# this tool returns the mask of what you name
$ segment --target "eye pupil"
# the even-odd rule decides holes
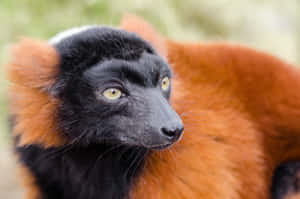
[[[168,77],[164,77],[162,80],[161,86],[162,90],[167,91],[169,89],[170,83],[169,78]]]

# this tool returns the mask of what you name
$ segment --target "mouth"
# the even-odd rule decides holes
[[[138,146],[143,147],[147,149],[154,150],[161,150],[166,149],[170,147],[177,142],[170,142],[162,144],[152,144],[148,145],[150,144],[140,143],[140,141],[139,140],[133,137],[127,137],[122,141],[127,140],[124,142],[133,146]]]
[[[143,147],[148,149],[159,150],[165,149],[169,147],[175,143],[176,142],[172,142],[164,144],[155,144],[151,145],[142,143],[141,144],[139,140],[133,137],[125,137],[127,138],[123,138],[123,142],[124,142],[130,145],[134,146],[138,146]]]
[[[123,136],[120,138],[119,138],[122,142],[123,143],[132,146],[136,146],[145,148],[151,150],[162,150],[166,149],[170,147],[174,144],[180,141],[182,137],[183,133],[180,134],[172,139],[158,140],[156,141],[152,140],[147,143],[147,141],[143,139],[140,139],[133,136]]]
[[[175,143],[174,142],[165,144],[155,145],[147,146],[147,148],[154,150],[162,150],[166,149],[170,147]]]

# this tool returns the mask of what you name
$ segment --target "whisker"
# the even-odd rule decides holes
[[[73,148],[76,144],[77,143],[82,139],[83,135],[81,136],[80,136],[76,138],[71,142],[64,146],[56,149],[54,149],[38,158],[38,159],[34,161],[38,162],[43,161],[48,159],[52,159],[67,152]]]
[[[102,153],[99,154],[99,155],[94,162],[91,167],[89,167],[86,171],[86,175],[89,175],[87,174],[94,170],[97,165],[98,161],[99,161],[103,158],[108,154],[113,151],[123,146],[125,144],[119,144],[117,145],[112,147]]]
[[[126,170],[124,174],[126,177],[129,173],[130,169],[134,164],[137,159],[138,159],[140,152],[141,151],[138,151],[138,155],[135,156],[133,160],[132,160],[130,164]],[[135,154],[134,152],[131,152],[130,157],[131,160],[131,156]]]
[[[130,173],[132,173],[130,177],[132,177],[135,173],[137,168],[140,167],[144,159],[147,154],[147,150],[146,152],[142,151],[140,152],[142,153],[137,156],[141,156],[140,155],[142,156],[140,157],[139,158],[132,172]]]

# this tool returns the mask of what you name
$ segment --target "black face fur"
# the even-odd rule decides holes
[[[163,148],[169,146],[179,139],[183,128],[182,122],[169,104],[168,100],[170,96],[171,88],[167,90],[162,90],[161,86],[163,77],[171,78],[171,72],[169,67],[165,61],[159,56],[155,52],[147,43],[135,35],[122,31],[109,28],[99,27],[93,27],[64,39],[55,45],[61,57],[60,76],[55,88],[55,91],[62,102],[59,114],[60,128],[72,139],[80,139],[81,144],[112,142],[139,146],[147,148]],[[116,100],[110,100],[103,96],[103,92],[110,88],[116,88],[122,92],[121,98]]]
[[[142,170],[142,166],[150,149],[162,149],[168,147],[180,138],[183,128],[182,122],[169,103],[171,88],[161,89],[162,82],[165,77],[171,78],[171,71],[167,64],[152,48],[149,44],[134,34],[110,28],[98,27],[92,27],[52,43],[60,56],[60,72],[54,85],[49,91],[60,100],[61,104],[58,111],[57,120],[60,129],[70,140],[70,144],[61,147],[45,149],[36,145],[32,145],[24,147],[17,147],[17,151],[24,166],[30,170],[36,179],[36,183],[42,193],[42,199],[122,199],[127,198],[135,179]],[[110,88],[119,89],[122,93],[120,98],[112,100],[105,97],[104,92]]]

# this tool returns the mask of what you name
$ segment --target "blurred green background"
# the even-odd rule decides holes
[[[186,41],[205,41],[224,40],[249,45],[259,49],[267,51],[282,58],[291,63],[300,64],[300,0],[294,0],[285,1],[273,0],[184,0],[80,0],[0,0],[0,177],[0,198],[20,198],[21,191],[17,184],[14,170],[15,164],[10,145],[7,123],[7,103],[6,88],[8,84],[4,79],[3,65],[8,59],[10,46],[22,36],[44,39],[48,39],[57,33],[68,28],[88,24],[103,24],[117,26],[123,13],[132,13],[143,17],[154,25],[163,34],[174,39]]]

